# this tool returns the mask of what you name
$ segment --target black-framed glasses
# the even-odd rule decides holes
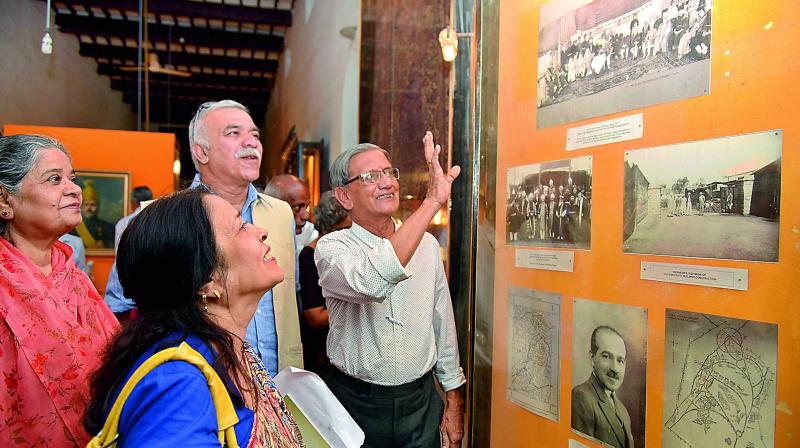
[[[381,170],[372,170],[361,173],[346,181],[343,186],[359,180],[365,184],[371,185],[377,183],[381,176],[387,176],[399,180],[399,168],[392,167],[388,167]]]

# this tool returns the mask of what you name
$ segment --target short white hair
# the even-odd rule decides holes
[[[249,110],[242,104],[232,100],[227,99],[213,102],[207,102],[200,105],[197,110],[189,125],[189,144],[191,156],[196,170],[199,171],[199,163],[191,149],[197,144],[209,151],[210,147],[205,129],[204,120],[207,114],[216,109],[231,108],[242,110],[249,114]]]

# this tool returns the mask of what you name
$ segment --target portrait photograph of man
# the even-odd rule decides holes
[[[647,312],[644,308],[575,299],[574,303],[572,373],[571,414],[571,429],[590,439],[615,448],[644,447],[644,437],[646,385],[646,332]]]

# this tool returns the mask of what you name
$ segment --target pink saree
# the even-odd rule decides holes
[[[57,241],[52,249],[52,273],[47,277],[9,242],[0,236],[0,376],[0,445],[56,448],[84,446],[89,438],[82,427],[82,417],[88,398],[88,386],[91,374],[99,364],[101,352],[118,327],[118,323],[88,278],[71,259],[71,248]]]

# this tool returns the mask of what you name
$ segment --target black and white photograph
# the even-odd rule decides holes
[[[665,331],[663,448],[750,447],[775,447],[775,426],[778,326],[774,324],[685,311],[667,309]]]
[[[509,168],[507,180],[506,225],[506,243],[513,245],[536,247],[582,249],[590,249],[591,241],[592,156],[584,156],[575,158],[545,162]]]
[[[573,310],[571,425],[572,430],[587,438],[614,448],[645,447],[647,348],[647,312],[645,308],[580,299],[573,299]]]
[[[542,128],[604,115],[707,94],[710,89],[710,67],[712,16],[712,0],[557,0],[541,6],[539,14],[537,97],[537,127]]]
[[[626,152],[623,209],[623,252],[629,253],[771,262],[778,262],[781,176],[782,131],[775,130],[671,145]]]

